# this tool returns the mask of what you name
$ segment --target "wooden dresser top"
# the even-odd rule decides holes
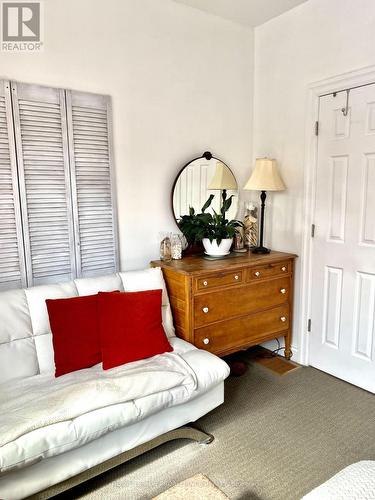
[[[203,272],[212,272],[245,267],[256,265],[262,265],[288,259],[294,259],[298,255],[274,251],[269,254],[261,255],[249,252],[243,253],[233,253],[228,258],[213,260],[205,259],[202,255],[187,256],[180,260],[164,261],[159,260],[150,262],[152,266],[174,270],[182,274],[189,275],[197,275]]]

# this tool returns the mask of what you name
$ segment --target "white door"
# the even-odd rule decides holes
[[[375,393],[375,344],[374,340],[375,280],[375,84],[350,90],[347,117],[342,110],[347,104],[347,91],[320,98],[317,175],[314,223],[312,282],[312,307],[310,341],[310,364],[315,367],[363,388]]]

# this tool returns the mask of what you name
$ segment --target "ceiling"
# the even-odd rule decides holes
[[[279,15],[291,9],[300,4],[304,3],[307,0],[175,0],[176,2],[190,6],[221,17],[250,27],[254,27],[264,23],[270,19]]]

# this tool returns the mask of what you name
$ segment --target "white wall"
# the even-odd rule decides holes
[[[209,149],[232,167],[240,182],[244,181],[250,165],[253,76],[253,32],[235,24],[168,0],[45,0],[45,47],[42,53],[14,54],[0,53],[0,76],[15,80],[107,94],[112,95],[114,116],[114,138],[119,215],[121,263],[124,270],[148,265],[149,260],[158,257],[158,232],[164,230],[176,230],[170,207],[170,191],[175,175],[185,162]]]
[[[303,194],[305,117],[308,85],[316,81],[369,65],[375,64],[375,0],[311,0],[255,29],[254,131],[253,142],[253,156],[271,155],[277,159],[288,190],[270,197],[271,204],[268,213],[268,242],[272,248],[301,254],[303,222]],[[299,329],[300,265],[297,260],[297,270],[295,310],[295,332],[293,343],[298,349],[300,333]]]

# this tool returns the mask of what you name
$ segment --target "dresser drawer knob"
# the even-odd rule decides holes
[[[280,269],[284,272],[287,270],[286,266],[284,266]]]
[[[205,314],[209,312],[209,308],[207,307],[203,307],[202,310],[204,314],[205,312]]]
[[[209,338],[204,338],[203,340],[203,344],[208,345],[210,342]]]
[[[285,316],[281,316],[283,317],[280,317],[280,319],[282,322],[286,322],[287,318]]]
[[[285,288],[281,288],[280,291],[281,294],[286,294],[286,289]]]
[[[258,277],[262,274],[258,271],[257,271],[254,273],[256,277]]]
[[[237,275],[235,275],[234,278],[235,280],[239,280],[239,276]]]
[[[203,281],[203,285],[206,286],[208,285],[208,281],[204,280],[206,281]]]

